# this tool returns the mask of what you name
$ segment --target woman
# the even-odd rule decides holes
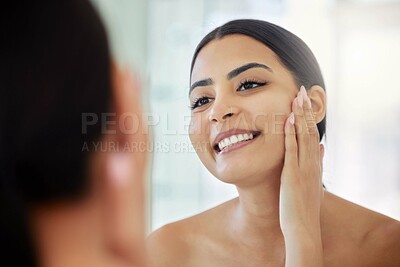
[[[164,226],[149,237],[149,245],[154,266],[308,266],[400,266],[400,225],[397,221],[344,200],[324,190],[321,180],[324,149],[320,141],[325,133],[326,96],[324,83],[317,61],[308,47],[298,37],[276,25],[259,20],[235,20],[227,23],[211,32],[200,42],[194,54],[191,70],[191,85],[189,95],[192,106],[192,118],[190,130],[190,138],[202,162],[213,175],[222,181],[235,185],[240,196],[190,218]]]
[[[103,148],[112,143],[128,144],[148,141],[141,131],[142,125],[124,125],[124,127],[138,127],[139,131],[130,131],[116,126],[122,116],[128,114],[141,115],[137,83],[130,72],[112,64],[105,30],[99,17],[88,0],[10,2],[1,8],[2,41],[0,52],[0,158],[0,213],[1,266],[142,266],[143,261],[144,225],[143,202],[143,180],[146,163],[146,153],[118,153]],[[104,114],[111,114],[106,124],[102,119]]]

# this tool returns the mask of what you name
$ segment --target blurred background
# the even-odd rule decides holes
[[[326,151],[324,162],[324,183],[329,191],[351,201],[394,218],[400,221],[400,0],[246,0],[92,0],[102,15],[108,28],[114,55],[119,61],[129,65],[140,72],[146,85],[143,91],[148,107],[147,117],[154,136],[154,154],[149,191],[150,209],[150,229],[153,230],[167,223],[193,215],[236,196],[235,188],[216,179],[205,169],[192,148],[187,133],[190,117],[188,94],[190,65],[192,54],[197,44],[205,34],[229,20],[241,18],[253,18],[265,20],[278,24],[296,34],[308,44],[318,59],[325,79],[328,99]]]

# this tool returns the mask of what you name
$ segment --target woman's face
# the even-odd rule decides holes
[[[291,104],[298,91],[297,85],[292,75],[280,62],[276,54],[262,43],[244,35],[228,35],[219,40],[213,40],[202,49],[198,55],[193,68],[191,79],[190,99],[192,108],[192,118],[189,132],[191,140],[202,162],[212,174],[223,181],[235,184],[246,184],[264,180],[272,176],[279,176],[283,165],[284,153],[284,141],[283,128],[284,122],[291,110]]]

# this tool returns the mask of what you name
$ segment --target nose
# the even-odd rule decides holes
[[[230,117],[234,116],[237,112],[237,108],[233,107],[232,105],[228,105],[217,100],[214,100],[214,102],[209,114],[209,121],[212,122],[223,122]]]

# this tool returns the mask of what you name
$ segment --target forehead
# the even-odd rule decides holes
[[[215,78],[221,75],[225,76],[229,72],[233,69],[251,62],[263,63],[272,68],[275,73],[285,71],[276,54],[268,47],[262,43],[250,37],[244,35],[236,34],[234,35],[227,35],[220,39],[214,40],[201,49],[196,59],[193,69],[191,79],[192,82],[206,78]]]

